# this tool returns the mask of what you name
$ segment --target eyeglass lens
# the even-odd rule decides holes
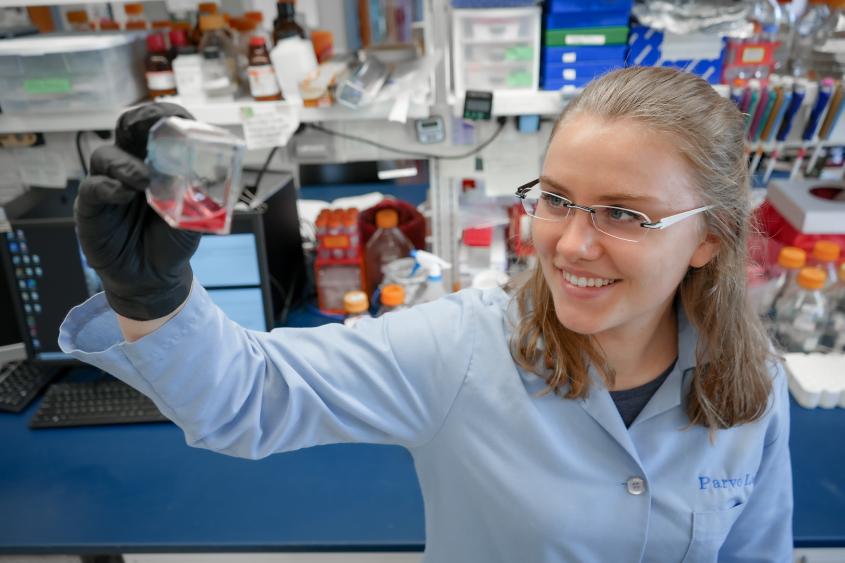
[[[636,242],[644,238],[647,231],[640,225],[649,221],[648,217],[641,213],[620,207],[608,206],[591,206],[594,211],[591,215],[596,229],[615,238]],[[567,218],[572,211],[573,202],[561,196],[542,191],[537,187],[532,187],[522,201],[526,213],[540,219],[560,222]]]

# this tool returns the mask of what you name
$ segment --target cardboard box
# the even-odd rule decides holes
[[[818,180],[802,180],[792,181],[772,180],[769,185],[767,198],[777,210],[795,229],[805,234],[845,234],[845,182],[834,182]]]

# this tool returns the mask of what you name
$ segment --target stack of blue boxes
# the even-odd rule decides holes
[[[627,36],[629,19],[633,0],[547,0],[544,16],[544,43],[541,60],[541,88],[545,90],[573,89],[583,87],[595,77],[624,65],[627,48]]]
[[[718,34],[690,33],[679,35],[661,31],[637,25],[631,28],[629,36],[629,51],[627,57],[627,66],[659,66],[677,68],[700,76],[712,84],[720,83],[727,42]]]

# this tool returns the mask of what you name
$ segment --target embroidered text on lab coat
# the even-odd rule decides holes
[[[699,489],[701,490],[723,488],[737,488],[750,486],[754,484],[754,476],[752,476],[747,472],[744,477],[736,478],[713,478],[709,476],[699,476]]]

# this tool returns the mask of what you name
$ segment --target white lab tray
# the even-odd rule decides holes
[[[819,407],[824,408],[845,407],[845,354],[805,354],[795,353],[785,355],[786,370],[788,375],[789,388],[798,405],[810,409]]]

